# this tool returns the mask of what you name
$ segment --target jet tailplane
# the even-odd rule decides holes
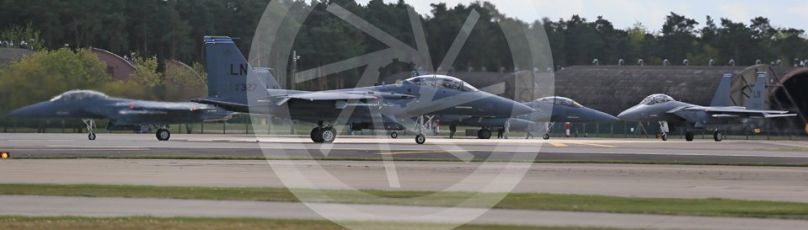
[[[747,101],[746,108],[752,110],[767,110],[766,98],[765,98],[768,94],[766,88],[766,72],[761,72],[757,74],[756,81],[748,100]]]

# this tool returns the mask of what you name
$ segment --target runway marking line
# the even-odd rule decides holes
[[[615,148],[618,146],[607,145],[601,144],[585,143],[575,143],[577,144],[591,146],[597,147],[610,148]]]
[[[448,154],[460,152],[469,152],[465,150],[418,150],[416,151],[402,151],[384,152],[377,153],[380,155],[400,155],[419,154]]]
[[[554,147],[568,147],[568,145],[563,143],[551,142],[547,142]]]

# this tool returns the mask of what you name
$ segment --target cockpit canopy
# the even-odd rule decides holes
[[[664,103],[672,101],[675,101],[675,99],[667,95],[663,94],[655,94],[647,97],[639,104],[650,105]]]
[[[108,98],[109,96],[100,92],[89,90],[71,90],[55,97],[50,100],[51,102],[56,101],[76,101],[93,99],[97,99]]]
[[[557,96],[553,97],[548,97],[542,98],[535,100],[538,102],[551,103],[555,105],[560,105],[572,107],[577,108],[579,108],[584,107],[581,104],[571,99],[564,97],[560,97]]]
[[[471,85],[457,78],[449,76],[441,75],[424,75],[422,76],[414,77],[406,80],[406,81],[416,85],[425,86],[429,86],[438,87],[457,90],[469,92],[475,92],[479,90]]]

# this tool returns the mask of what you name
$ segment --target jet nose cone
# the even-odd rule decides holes
[[[40,103],[32,105],[31,105],[20,108],[13,111],[6,115],[9,117],[14,118],[36,118],[41,117],[46,115],[45,112],[47,105],[44,103]]]
[[[536,112],[536,110],[524,104],[516,102],[513,108],[513,114],[516,115],[530,114],[531,113]]]
[[[15,110],[7,114],[8,117],[13,118],[23,118],[30,117],[36,114],[35,110],[36,110],[35,106],[27,106]]]
[[[635,120],[635,116],[633,114],[633,110],[632,112],[630,108],[629,110],[626,110],[617,115],[617,117],[619,120],[630,121]]]
[[[598,111],[597,115],[597,120],[605,122],[616,122],[621,120],[617,117],[613,116],[613,115]]]

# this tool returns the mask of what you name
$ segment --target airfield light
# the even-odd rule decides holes
[[[10,157],[10,153],[6,152],[2,152],[1,154],[0,152],[0,159],[9,159]]]

